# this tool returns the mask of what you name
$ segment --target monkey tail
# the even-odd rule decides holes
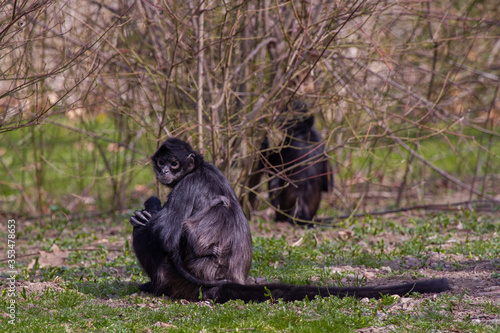
[[[177,255],[173,255],[172,259],[174,266],[181,275],[190,282],[194,284],[199,286],[210,287],[217,287],[231,283],[231,281],[226,279],[213,281],[206,281],[199,278],[195,276],[185,268],[180,258],[181,257]]]
[[[306,298],[311,300],[318,296],[323,297],[334,296],[342,298],[347,296],[351,296],[359,298],[379,298],[383,295],[397,295],[402,296],[416,292],[421,293],[437,293],[450,290],[450,285],[448,279],[444,278],[423,280],[399,285],[369,287],[331,287],[305,286],[281,284],[247,285],[232,283],[228,283],[221,286],[210,288],[204,288],[204,298],[215,300],[216,302],[223,303],[233,299],[238,299],[247,302],[263,302],[267,300],[276,300],[281,299],[285,301],[289,301],[302,300]]]

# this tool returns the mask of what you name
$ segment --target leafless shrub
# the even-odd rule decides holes
[[[336,191],[328,204],[347,211],[383,205],[400,206],[432,202],[439,194],[441,202],[453,202],[464,199],[484,198],[497,203],[499,199],[492,184],[498,179],[499,159],[498,143],[500,36],[499,10],[495,4],[455,0],[437,2],[421,1],[400,2],[386,1],[233,1],[114,1],[99,0],[82,7],[78,2],[36,2],[41,8],[31,12],[13,11],[3,4],[3,22],[13,22],[12,16],[29,21],[23,28],[13,25],[1,34],[0,46],[11,65],[0,65],[8,91],[0,96],[3,107],[0,131],[5,132],[24,126],[50,121],[87,137],[96,146],[95,175],[104,178],[111,191],[111,208],[129,208],[135,170],[166,136],[174,134],[190,141],[227,175],[242,198],[250,191],[247,182],[264,136],[277,134],[279,130],[274,122],[277,111],[295,97],[305,100],[316,117],[336,167]],[[105,133],[94,130],[91,120],[101,115],[113,120],[113,132]],[[99,196],[90,184],[80,188],[82,195]],[[69,111],[77,123],[52,117]],[[122,148],[107,152],[102,142],[118,144]],[[29,50],[44,50],[35,61],[31,60]],[[53,5],[49,16],[48,3]]]

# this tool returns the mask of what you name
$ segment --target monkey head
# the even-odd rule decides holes
[[[200,164],[200,160],[202,157],[196,153],[188,143],[175,138],[169,138],[164,142],[151,158],[153,164],[153,168],[159,182],[168,187],[173,187],[185,176],[197,168]]]
[[[310,131],[313,126],[315,121],[314,116],[310,112],[308,108],[307,104],[299,100],[293,100],[280,111],[281,125],[282,130],[288,135],[292,135],[297,132],[306,132]]]

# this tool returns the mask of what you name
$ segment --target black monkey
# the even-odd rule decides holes
[[[171,138],[164,142],[152,157],[153,168],[160,183],[172,189],[163,208],[159,199],[155,197],[149,198],[145,204],[145,210],[137,211],[130,221],[133,226],[133,247],[140,263],[151,279],[150,283],[140,286],[143,290],[174,297],[197,298],[200,284],[214,286],[230,281],[244,283],[250,268],[252,252],[251,236],[248,224],[230,184],[220,171],[210,164],[205,162],[202,156],[195,152],[188,143],[175,138]]]
[[[306,103],[296,100],[282,112],[285,117],[292,115],[295,119],[287,121],[284,128],[285,138],[279,151],[271,152],[273,147],[269,147],[268,138],[264,139],[260,149],[261,157],[249,183],[251,189],[259,183],[264,168],[272,177],[268,184],[271,203],[276,210],[275,220],[292,222],[296,218],[301,225],[303,221],[312,221],[319,207],[322,191],[331,191],[333,187],[333,174],[331,165],[325,154],[325,146],[318,131],[314,127],[314,116],[308,115],[308,109]],[[254,210],[256,199],[255,193],[251,193],[248,199]]]
[[[251,235],[249,226],[232,188],[227,180],[218,169],[208,163],[185,142],[172,137],[164,142],[152,158],[153,165],[160,183],[173,188],[163,208],[158,198],[152,197],[145,202],[145,209],[131,217],[133,228],[133,246],[138,260],[150,278],[150,282],[140,286],[141,290],[194,301],[198,300],[201,294],[202,299],[224,302],[233,299],[240,299],[244,301],[264,301],[270,298],[288,301],[301,300],[307,297],[311,299],[318,295],[325,297],[331,295],[339,296],[378,297],[384,294],[393,294],[404,295],[411,292],[434,293],[449,290],[448,279],[434,279],[394,286],[376,287],[349,287],[345,288],[289,285],[283,284],[245,285],[251,263],[252,253]]]

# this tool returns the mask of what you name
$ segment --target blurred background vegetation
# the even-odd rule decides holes
[[[148,158],[169,134],[187,140],[225,173],[244,204],[249,190],[247,183],[263,137],[276,135],[275,114],[291,100],[300,98],[308,104],[326,144],[335,172],[335,191],[324,198],[324,214],[444,204],[469,203],[477,209],[498,210],[500,167],[500,7],[496,1],[467,0],[363,1],[283,1],[261,0],[252,1],[94,0],[0,1],[0,214],[42,217],[61,209],[70,214],[85,212],[102,213],[140,208],[144,199],[158,192]]]

